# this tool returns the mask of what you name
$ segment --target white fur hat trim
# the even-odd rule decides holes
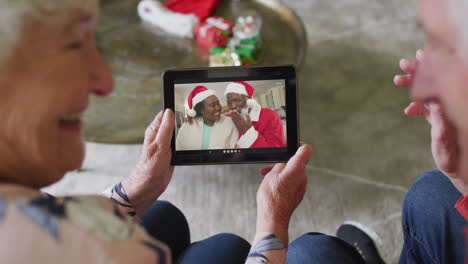
[[[142,20],[146,21],[163,29],[167,32],[182,37],[193,38],[194,36],[193,32],[196,25],[200,23],[199,19],[195,15],[191,14],[183,14],[174,12],[163,5],[163,4],[156,0],[142,0],[138,5],[138,13]]]
[[[241,84],[237,83],[229,83],[224,93],[225,96],[228,96],[226,95],[232,93],[246,95],[247,97],[249,96],[247,92],[245,87]]]
[[[195,95],[192,100],[192,109],[189,110],[188,115],[192,117],[196,116],[196,112],[194,109],[195,106],[199,103],[203,101],[208,97],[216,94],[215,93],[213,90],[206,90]]]
[[[252,99],[248,99],[246,103],[249,108],[253,107],[256,103],[257,104],[256,100]]]
[[[196,111],[194,109],[190,109],[187,114],[191,117],[192,117],[192,118],[196,116]]]

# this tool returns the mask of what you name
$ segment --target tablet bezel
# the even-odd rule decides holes
[[[299,146],[299,125],[297,91],[297,75],[295,66],[291,65],[283,66],[254,66],[232,67],[217,67],[186,69],[168,70],[164,72],[162,76],[163,84],[164,109],[170,109],[175,110],[174,88],[174,84],[191,83],[228,82],[237,81],[285,80],[286,100],[286,115],[287,151],[274,152],[280,148],[260,149],[250,149],[249,152],[231,153],[223,153],[213,150],[206,150],[184,151],[184,154],[177,153],[175,147],[175,130],[174,130],[171,144],[172,154],[171,165],[190,165],[223,164],[260,163],[277,162],[282,162],[286,161],[295,154]]]

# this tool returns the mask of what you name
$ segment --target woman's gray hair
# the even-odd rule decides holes
[[[468,4],[468,0],[447,0],[448,8],[448,16],[450,20],[451,18],[451,23],[455,26],[457,37],[454,41],[456,41],[456,49],[459,54],[464,58],[468,65]]]
[[[99,0],[0,0],[0,69],[3,65],[5,61],[14,49],[21,37],[24,28],[23,27],[28,20],[29,19],[37,19],[46,22],[59,22],[63,21],[72,9],[83,9],[87,11],[97,11]]]

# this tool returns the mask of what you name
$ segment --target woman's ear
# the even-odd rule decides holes
[[[204,115],[205,103],[206,103],[205,99],[202,103],[201,107],[200,107],[199,111],[201,115]]]

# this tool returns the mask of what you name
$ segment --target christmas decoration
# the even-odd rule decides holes
[[[258,15],[254,12],[249,12],[249,13],[238,17],[234,28],[234,36],[235,38],[240,40],[247,39],[255,39],[253,38],[259,39],[260,37],[260,33],[262,25],[262,21]]]
[[[230,40],[229,45],[230,49],[234,51],[240,56],[243,63],[243,65],[250,64],[248,65],[256,64],[258,63],[257,59],[260,51],[259,46],[258,40],[256,38],[252,39],[245,39],[241,40],[234,38]]]
[[[228,48],[214,47],[213,47],[211,51],[210,62],[209,66],[211,67],[230,66],[241,66],[242,64],[241,60],[239,55]]]
[[[206,21],[197,25],[195,30],[196,34],[197,43],[200,45],[206,46],[210,48],[214,46],[225,47],[228,41],[232,35],[232,31],[234,24],[222,18],[218,17],[209,17]]]
[[[213,11],[221,0],[173,0],[166,2],[163,4],[156,0],[142,0],[138,6],[138,13],[141,19],[165,30],[166,32],[183,37],[192,38],[194,37],[194,27],[206,19]]]

